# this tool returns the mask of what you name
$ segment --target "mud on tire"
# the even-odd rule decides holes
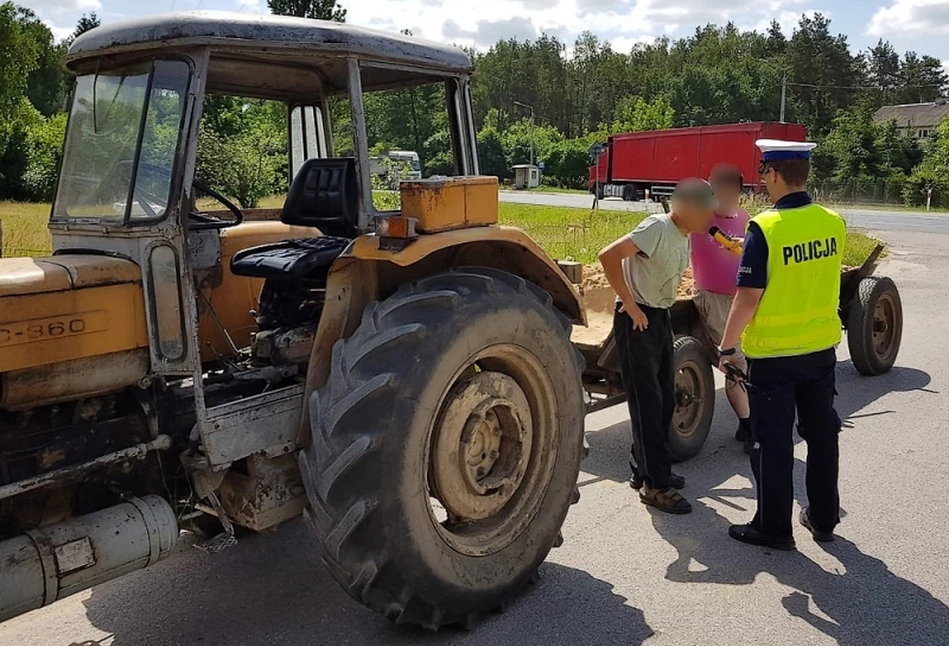
[[[534,576],[550,549],[557,544],[568,507],[580,497],[576,484],[583,444],[582,358],[569,342],[570,322],[552,307],[549,294],[511,274],[483,268],[467,268],[430,277],[401,287],[393,296],[366,309],[357,333],[334,346],[329,383],[310,398],[313,444],[300,455],[300,464],[311,507],[308,518],[323,548],[322,560],[354,599],[395,621],[432,628],[459,623],[469,627],[478,615],[497,606]]]

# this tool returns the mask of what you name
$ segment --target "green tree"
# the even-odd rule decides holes
[[[814,134],[822,134],[830,130],[836,112],[851,105],[857,93],[856,87],[864,85],[861,59],[850,52],[846,35],[833,35],[830,30],[830,20],[818,12],[812,17],[802,16],[796,30],[788,43],[787,55],[791,81],[795,84],[795,99],[801,108],[803,118]]]
[[[10,117],[28,88],[28,76],[35,68],[41,52],[39,44],[21,20],[17,7],[11,1],[0,5],[0,41],[3,45],[0,49],[0,130],[10,127]]]
[[[561,187],[578,189],[586,187],[589,173],[589,144],[587,138],[579,138],[556,142],[547,153],[544,172],[545,181],[550,180]]]
[[[861,105],[852,109],[840,111],[834,119],[832,128],[820,146],[822,155],[830,159],[830,179],[839,182],[871,179],[880,176],[879,167],[880,161],[877,149],[878,135],[876,126],[873,121],[873,111],[866,105]]]
[[[487,124],[477,134],[480,172],[484,175],[495,176],[501,179],[510,178],[510,165],[506,158],[500,134],[493,125]]]
[[[949,88],[949,78],[940,60],[931,56],[919,56],[916,52],[908,51],[904,55],[900,68],[901,88],[898,99],[898,103],[919,103],[933,101],[937,98],[944,96]]]
[[[675,118],[675,111],[665,97],[660,96],[648,102],[641,97],[624,97],[618,105],[616,118],[613,122],[610,129],[610,133],[627,132],[634,132],[667,129],[673,126]]]
[[[101,25],[101,21],[95,12],[91,12],[90,14],[83,14],[77,22],[77,25],[72,35],[73,40],[84,33]]]
[[[882,105],[891,103],[901,88],[900,59],[898,54],[890,43],[881,39],[876,46],[870,49],[867,56],[868,64],[868,80],[874,86],[880,89],[879,97],[876,103]]]
[[[28,131],[24,142],[26,151],[26,167],[22,177],[23,187],[28,199],[36,201],[51,201],[54,195],[61,156],[67,119],[65,113],[58,113],[36,124]]]
[[[937,127],[929,148],[922,162],[913,172],[906,182],[903,195],[907,204],[918,205],[926,203],[927,192],[932,190],[933,206],[945,207],[949,206],[949,119],[944,119]]]
[[[785,54],[787,47],[787,39],[783,32],[780,24],[776,20],[772,20],[769,25],[767,32],[766,49],[767,56],[781,56]]]
[[[35,65],[27,77],[27,87],[26,94],[33,106],[43,115],[47,117],[63,110],[68,75],[63,63],[66,48],[64,44],[57,45],[49,28],[29,9],[17,7],[17,18],[26,34],[34,41],[37,54]]]
[[[511,165],[530,162],[531,145],[533,141],[534,159],[544,161],[552,147],[564,139],[563,135],[553,126],[544,124],[531,123],[528,119],[524,119],[511,125],[501,136],[506,158]]]
[[[236,199],[242,208],[256,208],[261,198],[286,191],[288,182],[286,106],[278,102],[230,97],[210,97],[206,100],[212,107],[210,120],[203,120],[198,143],[198,168],[201,179],[212,187]]]
[[[300,17],[314,19],[330,20],[338,22],[345,22],[347,11],[335,0],[267,0],[268,7],[273,14]]]

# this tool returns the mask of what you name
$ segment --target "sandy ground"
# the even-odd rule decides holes
[[[583,280],[581,290],[584,295],[600,289],[611,289],[602,267],[599,263],[592,263],[583,267]],[[677,291],[677,298],[689,298],[693,295],[694,289],[694,285],[691,266],[684,273]]]

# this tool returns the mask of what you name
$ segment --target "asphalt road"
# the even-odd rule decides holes
[[[839,211],[851,226],[869,230],[890,231],[914,231],[949,234],[949,214],[931,214],[909,211],[894,211],[841,207]],[[591,208],[593,198],[589,195],[570,193],[547,193],[502,191],[500,200],[510,202],[555,206],[563,206],[581,208]],[[638,202],[632,203],[613,198],[600,201],[600,208],[608,210],[642,211],[646,209],[661,212],[660,205]]]
[[[892,244],[893,254],[881,271],[897,280],[905,307],[905,338],[896,369],[875,379],[857,376],[842,347],[838,370],[839,410],[846,427],[842,435],[841,492],[845,516],[836,542],[822,547],[797,530],[799,552],[783,553],[737,544],[726,537],[727,525],[750,519],[754,503],[748,461],[731,437],[735,425],[719,389],[716,414],[709,442],[700,457],[679,466],[696,511],[689,516],[671,517],[641,506],[626,484],[629,425],[624,407],[608,408],[587,418],[591,453],[580,476],[582,498],[567,517],[564,546],[554,550],[541,570],[542,578],[501,615],[486,616],[473,631],[448,630],[435,634],[394,625],[353,603],[317,562],[315,547],[301,522],[288,523],[269,536],[250,536],[220,555],[207,555],[183,543],[174,559],[0,625],[0,644],[14,646],[118,645],[141,646],[181,644],[211,646],[294,644],[320,645],[441,644],[456,646],[649,645],[822,644],[909,646],[946,645],[949,633],[949,553],[945,530],[949,509],[949,413],[944,394],[949,386],[944,340],[949,337],[944,276],[949,275],[949,236],[903,231],[882,234]],[[803,497],[803,468],[796,469],[797,492]],[[801,444],[795,451],[801,468],[807,454]]]

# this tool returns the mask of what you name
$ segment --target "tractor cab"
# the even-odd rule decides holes
[[[372,189],[366,101],[403,102],[406,110],[435,110],[434,119],[448,126],[447,175],[474,176],[478,173],[469,89],[470,60],[457,49],[335,23],[268,16],[247,17],[206,12],[152,17],[100,28],[78,40],[69,52],[69,65],[77,74],[60,181],[51,222],[55,251],[92,249],[123,255],[142,267],[152,364],[167,373],[193,372],[203,361],[234,358],[235,351],[250,345],[252,335],[291,325],[313,324],[314,299],[320,300],[331,266],[355,237],[372,232],[401,210],[399,192]],[[287,196],[268,199],[267,208],[249,208],[239,200],[240,183],[214,167],[213,129],[203,123],[224,100],[246,111],[267,103],[266,111],[283,115],[277,144],[285,155],[273,190]],[[415,234],[416,218],[410,222],[394,220],[395,245],[406,244]],[[200,313],[199,330],[188,330],[192,306]],[[490,194],[492,182],[467,182]],[[186,275],[189,270],[198,278],[194,295]],[[233,173],[248,172],[246,163]]]

